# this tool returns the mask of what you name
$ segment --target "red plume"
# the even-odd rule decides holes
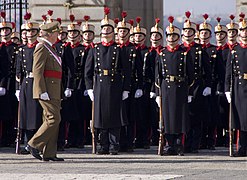
[[[82,21],[77,21],[77,23],[80,27],[82,23]]]
[[[140,23],[141,19],[142,18],[138,16],[137,18],[136,16],[136,22],[139,23]]]
[[[108,15],[110,12],[110,8],[106,7],[104,7],[104,11],[105,15]]]
[[[229,16],[231,20],[234,20],[235,16],[233,15],[231,15]]]
[[[62,22],[61,18],[57,18],[57,20],[61,25],[62,23]]]
[[[171,24],[172,22],[173,24],[174,18],[173,16],[169,16],[168,19],[168,20]]]
[[[199,30],[199,24],[196,24],[196,29]]]
[[[186,11],[188,12],[185,12],[185,16],[189,19],[191,15],[190,11]]]
[[[160,19],[158,18],[155,19],[156,24],[158,24],[160,21]]]
[[[17,25],[13,22],[11,22],[12,26],[12,28],[13,30],[16,26]]]
[[[45,22],[47,19],[46,15],[42,15],[42,18]]]
[[[6,15],[7,14],[3,11],[2,10],[1,14],[0,14],[3,19],[5,19]]]
[[[245,14],[241,12],[239,15],[243,20],[245,18]]]
[[[215,20],[219,21],[217,22],[220,23],[221,19],[220,17],[216,17],[218,18]]]
[[[75,18],[75,17],[72,13],[69,17],[71,22],[74,22]]]
[[[27,12],[24,16],[25,21],[26,20],[30,20],[31,18],[31,13],[29,13]]]
[[[90,16],[85,15],[84,18],[85,21],[88,21],[90,18]]]
[[[132,27],[134,24],[134,20],[132,19],[130,19],[129,22]]]
[[[114,21],[115,24],[118,24],[119,20],[119,18],[115,18]]]
[[[125,11],[124,10],[121,14],[122,18],[125,18],[127,16],[127,12]]]
[[[207,15],[209,14],[204,14],[203,16],[205,20],[207,20],[209,16]]]
[[[48,10],[47,14],[50,16],[54,15],[53,14],[53,10]]]

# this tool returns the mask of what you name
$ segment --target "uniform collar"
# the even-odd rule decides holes
[[[136,49],[141,49],[141,50],[147,47],[145,46],[147,45],[143,44],[141,45],[137,44],[135,45]]]
[[[93,42],[88,45],[84,43],[83,44],[83,45],[85,48],[87,50],[91,48],[94,48],[94,43]]]
[[[227,44],[231,50],[236,46],[239,44],[236,42],[233,44],[231,44],[227,43]]]
[[[31,44],[29,43],[27,43],[28,48],[32,48],[36,46],[38,43],[37,39],[35,42]]]
[[[2,42],[0,43],[2,47],[3,45],[7,46],[11,45],[13,42],[11,40],[7,42]]]
[[[107,47],[112,45],[114,42],[112,39],[110,42],[106,42],[102,41],[102,45],[104,46],[108,46]]]
[[[166,47],[169,52],[175,52],[177,50],[179,50],[177,49],[181,46],[178,44],[177,46],[173,48],[167,45]]]
[[[162,50],[162,46],[160,45],[156,47],[151,46],[149,49],[149,52],[154,51],[156,51],[159,55],[161,48]]]
[[[239,43],[242,48],[247,48],[247,44],[244,44],[241,42]]]
[[[119,43],[120,47],[121,48],[125,46],[127,46],[131,43],[129,41],[125,41],[127,42],[120,44],[122,43]]]
[[[202,44],[202,46],[203,50],[204,48],[208,48],[212,45],[209,43],[206,43]]]
[[[195,44],[194,40],[193,42],[189,43],[189,44],[185,42],[182,44],[186,47],[193,47]]]
[[[41,37],[42,38],[38,38],[41,40],[47,43],[52,47],[52,43],[46,39]]]
[[[70,43],[71,48],[75,48],[79,46],[80,44],[79,40],[76,44],[72,44]]]
[[[227,43],[225,45],[221,46],[217,46],[217,48],[215,49],[219,50],[223,50],[229,47]]]

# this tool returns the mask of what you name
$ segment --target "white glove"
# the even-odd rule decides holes
[[[228,103],[231,103],[231,92],[225,92],[225,93]]]
[[[6,93],[6,89],[2,87],[0,87],[0,96],[4,96]]]
[[[135,93],[135,98],[140,98],[143,94],[143,93],[142,89],[137,89]]]
[[[88,96],[88,91],[86,89],[84,92],[84,96]]]
[[[94,96],[93,89],[88,89],[87,92],[92,102],[93,100],[94,102]],[[85,92],[84,91],[84,93],[85,93]]]
[[[191,103],[192,101],[193,96],[189,95],[188,98],[188,103]]]
[[[40,99],[43,100],[50,100],[49,96],[47,92],[40,94]]]
[[[130,91],[123,91],[122,96],[122,100],[123,100],[127,99],[129,95],[128,96],[129,92]]]
[[[156,93],[152,92],[150,92],[150,98],[152,99],[156,98]]]
[[[18,101],[21,100],[19,98],[20,94],[20,90],[16,90],[15,95],[16,96]]]
[[[64,91],[65,98],[66,97],[71,97],[72,93],[72,90],[68,88]]]
[[[157,96],[155,100],[158,106],[159,107],[160,107],[160,103],[161,97],[159,96]]]
[[[203,92],[203,96],[206,96],[211,95],[211,88],[210,87],[206,87]]]

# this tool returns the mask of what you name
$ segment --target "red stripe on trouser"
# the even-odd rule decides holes
[[[44,77],[54,78],[61,79],[62,77],[62,72],[58,71],[49,70],[45,70],[44,73]]]

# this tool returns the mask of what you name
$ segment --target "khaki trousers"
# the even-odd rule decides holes
[[[48,158],[55,157],[57,152],[57,141],[59,128],[59,124],[61,120],[60,111],[61,106],[61,102],[62,101],[53,99],[48,101],[40,100],[39,101],[43,109],[43,123],[36,133],[28,143],[30,146],[35,148],[39,150],[39,151],[43,151],[43,158]]]

